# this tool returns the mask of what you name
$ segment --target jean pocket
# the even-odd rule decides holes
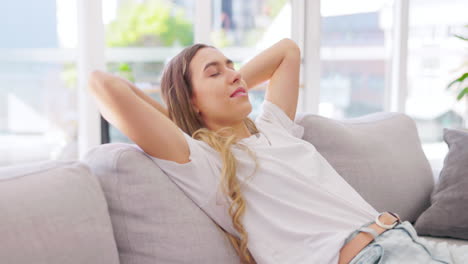
[[[383,247],[378,244],[374,243],[369,245],[356,255],[349,263],[350,264],[381,264],[383,259],[384,251]]]

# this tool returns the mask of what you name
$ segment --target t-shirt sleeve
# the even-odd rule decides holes
[[[298,138],[302,138],[304,132],[304,128],[296,123],[290,119],[284,111],[278,106],[270,101],[264,100],[261,106],[261,111],[260,115],[256,118],[256,122],[265,122],[275,126],[276,127],[281,129]]]
[[[165,173],[200,207],[207,203],[216,193],[219,183],[221,170],[220,167],[220,158],[218,152],[205,143],[205,142],[194,139],[181,130],[187,142],[190,151],[189,162],[181,164],[174,161],[157,158],[149,155],[149,156],[161,169]]]

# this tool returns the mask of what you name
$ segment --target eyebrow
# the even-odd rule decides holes
[[[208,67],[212,66],[216,66],[220,64],[218,61],[214,61],[212,62],[208,62],[210,63],[206,64],[203,71],[205,71]],[[229,59],[226,59],[225,62],[227,64],[233,64],[233,61]]]

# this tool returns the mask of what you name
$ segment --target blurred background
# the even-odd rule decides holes
[[[131,141],[104,120],[87,122],[80,107],[92,111],[82,96],[87,75],[78,69],[83,56],[103,51],[103,69],[127,78],[161,104],[159,84],[163,66],[183,48],[196,42],[204,42],[216,46],[234,61],[237,69],[261,50],[286,37],[296,40],[302,51],[301,87],[298,112],[308,112],[336,119],[347,119],[381,111],[397,111],[405,113],[416,121],[423,148],[433,166],[439,166],[447,151],[442,135],[442,128],[467,128],[468,95],[456,100],[463,85],[446,86],[466,71],[468,41],[462,40],[468,36],[467,0],[357,0],[353,1],[321,0],[105,0],[98,1],[81,0],[18,0],[14,1],[0,1],[0,148],[0,166],[52,159],[77,159],[85,150],[79,143],[80,138],[98,137],[101,143]],[[252,118],[256,117],[264,97],[265,84],[250,91],[249,97],[253,105]],[[83,18],[90,7],[99,14],[91,21],[96,28],[88,31]],[[81,37],[98,35],[97,45],[83,50]],[[94,126],[93,132],[85,132],[80,127]]]

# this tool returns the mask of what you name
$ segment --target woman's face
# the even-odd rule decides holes
[[[217,49],[207,47],[199,50],[190,62],[191,80],[194,94],[192,98],[192,102],[196,110],[199,111],[201,116],[208,128],[212,127],[229,126],[242,121],[251,112],[252,107],[248,97],[247,86],[240,73],[235,70],[232,62],[227,58]],[[238,89],[244,89],[245,93],[240,92],[234,93]]]

